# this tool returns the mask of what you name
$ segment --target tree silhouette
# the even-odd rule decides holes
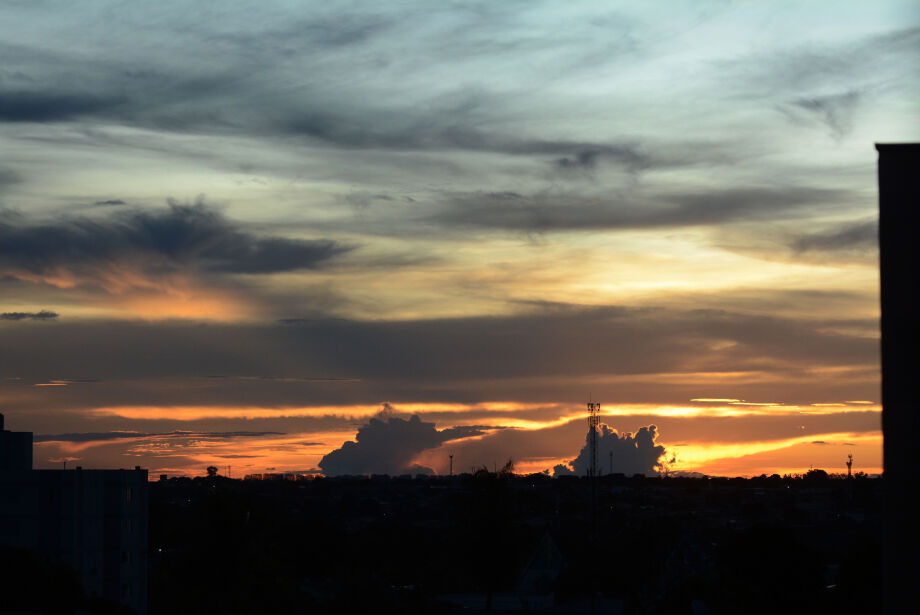
[[[209,478],[213,478],[217,476],[218,469],[217,467],[212,465],[213,466],[208,466],[206,469],[207,475]]]

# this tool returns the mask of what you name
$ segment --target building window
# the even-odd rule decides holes
[[[131,487],[127,487],[125,491],[125,502],[129,504],[132,500],[132,489]]]

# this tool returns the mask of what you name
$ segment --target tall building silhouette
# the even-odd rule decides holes
[[[916,291],[919,287],[917,233],[920,228],[920,144],[876,144],[878,152],[880,274],[881,278],[882,387],[884,448],[884,609],[886,613],[900,612],[901,606],[915,601],[914,588],[917,570],[918,530],[913,502],[914,460],[917,439],[920,434],[920,393],[917,386],[918,361],[917,354],[920,349],[920,321],[917,317]]]
[[[0,431],[0,543],[29,550],[50,559],[62,561],[76,570],[87,595],[107,598],[129,606],[141,615],[147,612],[147,534],[148,510],[147,471],[137,467],[131,470],[32,470],[32,433]]]

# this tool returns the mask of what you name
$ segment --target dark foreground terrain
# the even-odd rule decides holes
[[[244,481],[221,478],[171,479],[150,484],[150,613],[431,613],[539,610],[572,613],[868,613],[877,611],[880,597],[880,478],[829,478],[820,470],[801,478],[709,479],[606,476],[598,479],[522,476],[484,471],[452,477],[391,477]]]

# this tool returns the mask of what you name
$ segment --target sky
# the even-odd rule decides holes
[[[447,473],[500,465],[511,458],[519,472],[583,472],[587,400],[601,402],[601,469],[743,476],[822,469],[842,473],[849,453],[857,471],[881,472],[876,142],[920,141],[920,7],[914,1],[814,2],[13,2],[0,1],[0,400],[8,429],[35,432],[34,467],[144,467],[159,473],[201,475],[209,464],[230,472]]]

